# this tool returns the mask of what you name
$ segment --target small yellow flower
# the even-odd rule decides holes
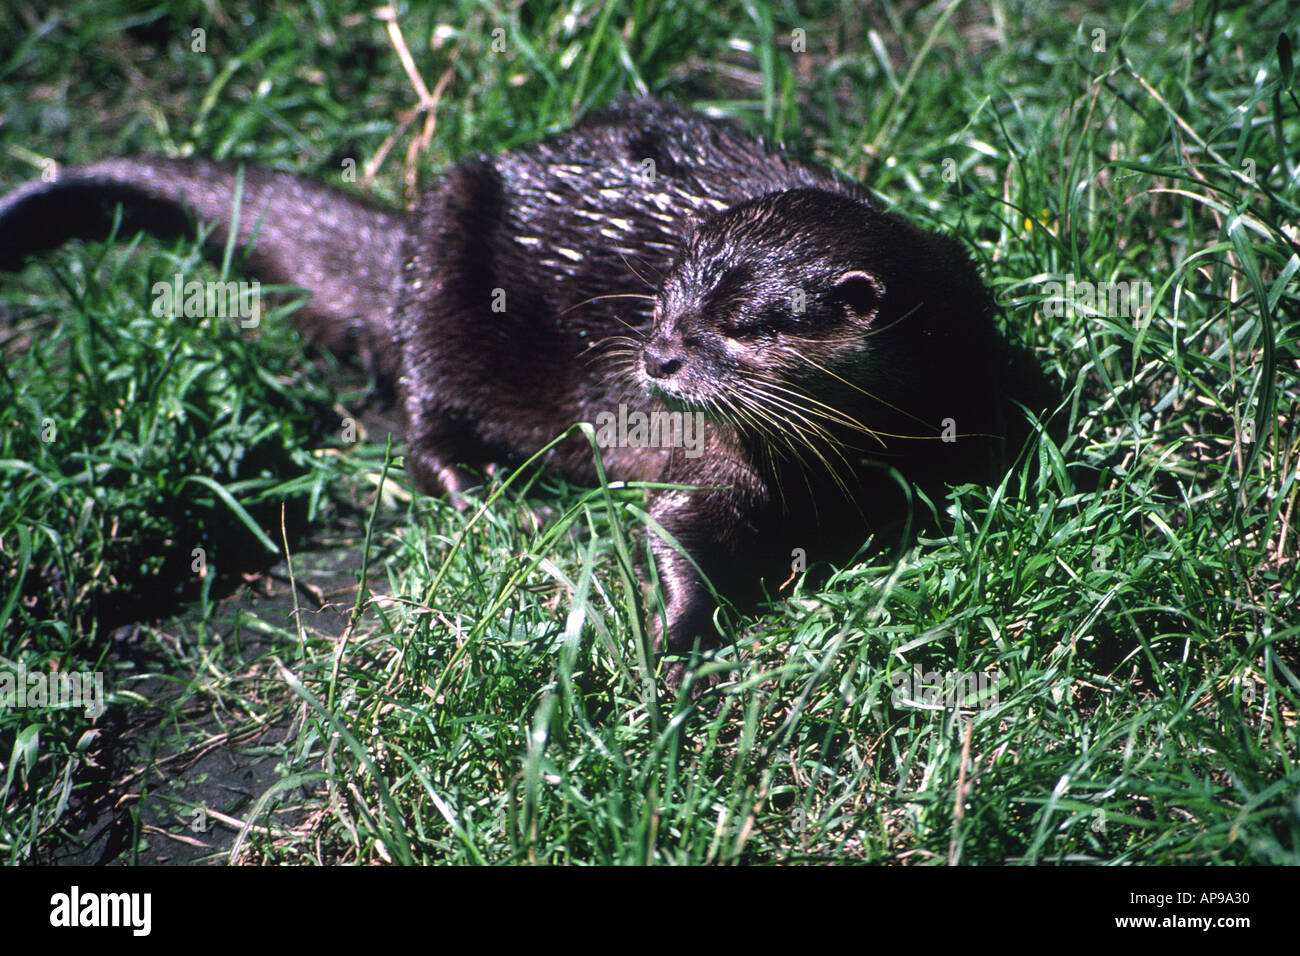
[[[1032,230],[1036,226],[1046,229],[1050,233],[1055,235],[1056,231],[1054,226],[1049,226],[1050,213],[1048,209],[1042,209],[1037,220],[1026,216],[1023,222],[1022,235],[1028,235]]]

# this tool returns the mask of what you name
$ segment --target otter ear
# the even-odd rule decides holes
[[[846,306],[853,313],[861,319],[870,319],[878,311],[885,295],[886,289],[884,283],[877,277],[864,271],[854,270],[843,273],[836,281],[833,292]]]

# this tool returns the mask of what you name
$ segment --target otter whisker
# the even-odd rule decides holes
[[[745,397],[752,407],[772,426],[766,433],[772,437],[778,437],[794,449],[794,440],[789,433],[794,432],[803,446],[812,447],[816,436],[828,441],[830,437],[818,426],[799,414],[797,410],[780,407],[775,407],[760,394],[751,393]]]
[[[827,406],[820,408],[810,408],[779,394],[782,390],[795,399],[804,398],[799,393],[767,383],[756,386],[766,400],[789,412],[798,414],[803,421],[828,443],[837,444],[843,443],[821,425],[813,421],[814,417],[857,431],[873,434],[858,422],[839,413]]]
[[[874,327],[868,328],[865,333],[863,338],[867,338],[889,330],[902,322],[921,309],[921,303],[920,302],[888,324],[878,328]]]
[[[619,255],[624,264],[633,275],[647,286],[653,289],[658,289],[660,284],[662,284],[662,274],[659,275],[660,283],[656,284],[651,282],[644,277],[633,268],[626,255],[620,250]],[[647,265],[643,259],[636,257],[643,265]],[[650,270],[657,272],[651,265]]]
[[[811,365],[829,376],[859,392],[870,399],[916,421],[924,426],[933,428],[928,422],[872,393],[810,359],[804,359]]]
[[[782,428],[794,431],[800,439],[800,447],[812,453],[820,461],[837,485],[845,494],[849,494],[847,484],[839,471],[840,465],[851,472],[853,467],[844,454],[842,448],[844,443],[806,415],[805,410],[783,398],[763,391],[757,384],[749,381],[746,385],[749,401],[754,402],[756,396],[770,404],[764,405],[759,402],[765,416],[778,425],[776,433],[801,463],[806,463],[791,437]],[[827,457],[827,453],[833,454],[837,461],[833,462]]]
[[[764,382],[763,387],[771,391],[772,400],[786,402],[790,399],[779,399],[775,393],[783,393],[793,399],[795,404],[803,402],[812,407],[803,407],[807,413],[824,419],[829,422],[876,438],[877,433],[850,416],[831,406],[819,401],[804,393],[770,382]]]
[[[613,293],[589,297],[574,304],[560,311],[559,315],[565,315],[581,307],[594,302],[612,299],[632,298],[653,301],[655,297],[653,295],[642,293]],[[619,319],[615,315],[614,318]]]
[[[838,471],[838,467],[828,459],[820,446],[824,445],[846,467],[851,469],[851,465],[844,456],[840,448],[841,443],[817,424],[809,420],[793,407],[778,412],[760,402],[755,402],[752,393],[745,397],[760,415],[776,427],[764,430],[764,434],[770,438],[776,437],[788,448],[801,463],[807,464],[800,452],[800,448],[810,452],[822,463],[842,490],[847,493],[848,489]],[[801,440],[797,446],[786,429],[795,431]]]

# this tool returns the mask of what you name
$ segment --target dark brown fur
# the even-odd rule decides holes
[[[671,482],[705,489],[652,492],[649,511],[723,594],[746,600],[764,572],[788,572],[796,548],[813,560],[850,553],[873,529],[896,521],[905,502],[884,466],[892,465],[922,484],[980,476],[1001,450],[997,395],[1001,358],[989,319],[990,299],[960,246],[877,209],[860,187],[728,126],[663,103],[636,100],[609,109],[572,131],[510,153],[472,158],[445,172],[408,217],[285,174],[246,170],[236,239],[243,246],[257,236],[247,268],[261,279],[305,287],[313,298],[298,315],[306,331],[335,350],[358,350],[374,370],[395,375],[407,426],[407,469],[427,492],[460,491],[471,481],[467,468],[524,460],[572,424],[618,410],[705,412],[705,454],[691,458],[683,448],[610,447],[603,454],[612,479]],[[67,171],[54,183],[31,183],[0,201],[0,267],[17,268],[26,256],[74,236],[104,236],[115,204],[123,204],[128,225],[166,234],[186,229],[189,215],[218,225],[211,242],[225,243],[238,177],[233,167],[203,161],[112,160]],[[656,535],[651,544],[668,611],[662,644],[673,653],[717,644],[712,600],[692,562]],[[548,464],[575,481],[595,481],[591,449],[576,437],[554,449]]]

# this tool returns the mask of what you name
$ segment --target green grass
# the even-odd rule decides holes
[[[8,862],[50,860],[77,832],[68,812],[114,751],[113,732],[150,707],[179,753],[276,722],[280,781],[249,803],[213,808],[244,824],[234,855],[258,862],[513,862],[1300,863],[1296,483],[1300,460],[1297,155],[1300,104],[1276,52],[1288,5],[1119,6],[1102,16],[1070,4],[888,5],[866,23],[856,4],[775,5],[531,4],[501,12],[469,1],[399,8],[398,24],[430,91],[447,75],[420,175],[474,152],[506,149],[558,129],[620,92],[661,94],[721,112],[860,178],[914,221],[958,235],[981,262],[1011,340],[1029,348],[1065,395],[1059,441],[1043,436],[998,487],[963,486],[936,504],[951,526],[894,561],[874,557],[795,584],[759,616],[736,618],[732,682],[697,700],[665,694],[641,631],[646,602],[631,568],[646,523],[638,491],[566,487],[529,469],[495,479],[473,510],[403,493],[400,468],[384,474],[383,443],[349,443],[338,430],[337,376],[309,363],[288,324],[269,315],[254,338],[226,325],[155,320],[144,307],[151,284],[178,271],[215,278],[192,244],[70,245],[0,284],[7,339],[0,385],[0,668],[105,670],[112,692],[108,714],[95,724],[78,711],[29,709],[0,712],[0,849]],[[0,187],[35,177],[44,156],[69,163],[148,150],[245,159],[318,177],[383,156],[366,191],[397,204],[410,186],[406,155],[426,122],[372,3],[207,6],[165,0],[132,13],[126,3],[75,4],[59,15],[22,3],[0,25]],[[276,611],[222,618],[223,581],[277,559],[247,526],[294,553],[295,576],[326,533],[361,528],[342,558],[369,586],[345,596],[352,625],[341,638]],[[1049,281],[1152,282],[1156,310],[1148,322],[1085,307],[1056,315]],[[921,709],[893,700],[900,679],[915,672],[992,675],[997,697],[982,707]],[[123,656],[109,626],[183,609],[189,614],[154,629],[155,657]],[[210,548],[208,574],[190,571],[192,547]],[[177,833],[199,804],[179,801],[172,812]],[[141,692],[161,673],[180,693]],[[137,829],[132,855],[162,837]],[[191,52],[192,29],[205,29],[206,55]],[[794,29],[804,29],[807,53],[790,53]]]

